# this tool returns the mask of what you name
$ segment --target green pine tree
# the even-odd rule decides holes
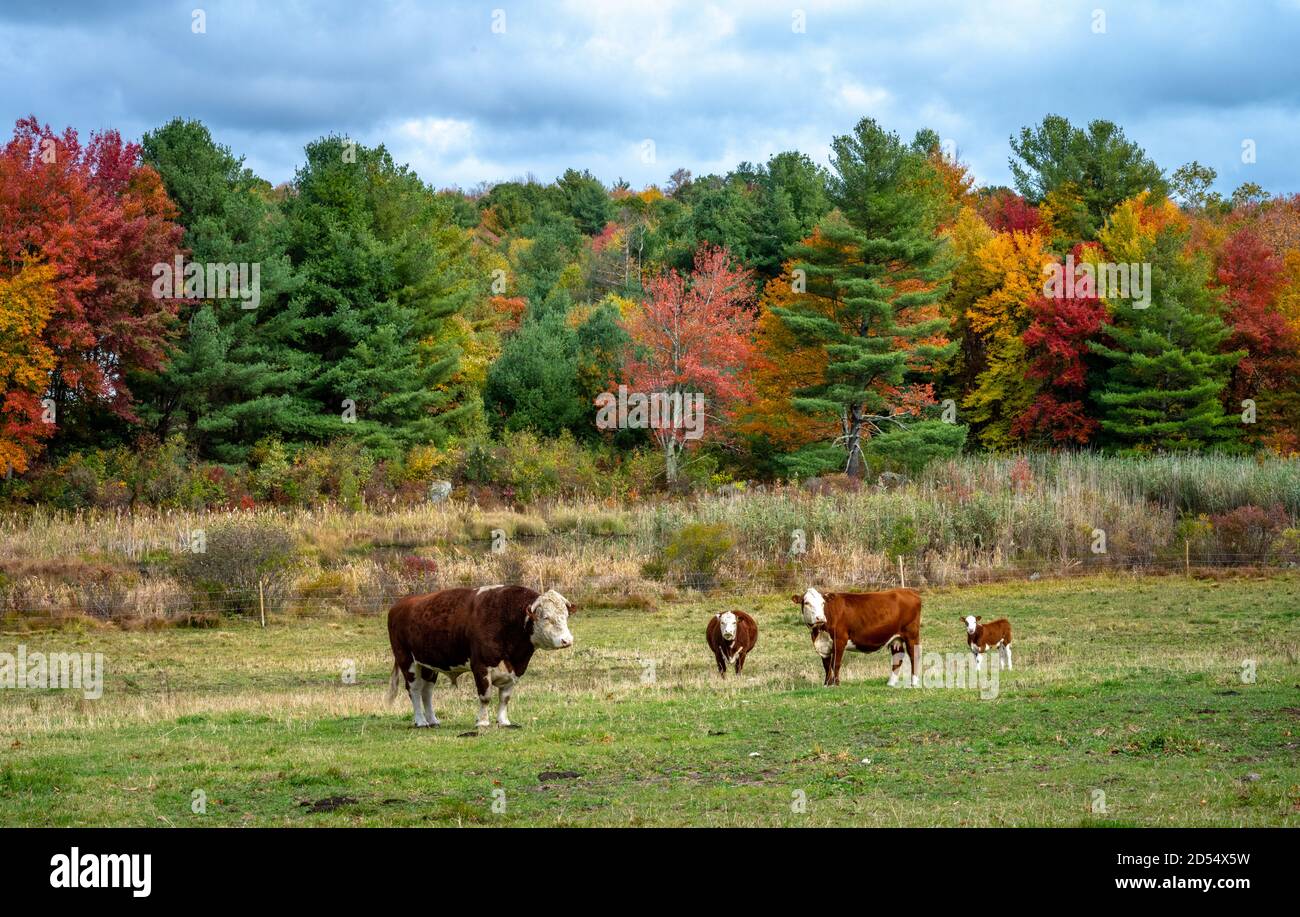
[[[1132,300],[1111,301],[1113,325],[1107,327],[1108,341],[1092,341],[1089,348],[1108,362],[1095,395],[1105,444],[1124,450],[1143,451],[1155,449],[1187,450],[1229,446],[1237,440],[1240,430],[1239,417],[1225,412],[1221,399],[1232,368],[1244,354],[1220,352],[1230,333],[1221,316],[1221,306],[1208,287],[1207,268],[1202,257],[1184,254],[1182,237],[1174,230],[1163,230],[1150,248],[1152,287],[1151,305],[1136,309]]]
[[[917,367],[947,356],[955,345],[939,346],[924,340],[943,333],[948,323],[944,317],[920,318],[914,310],[935,303],[944,293],[947,268],[934,220],[937,179],[922,148],[904,143],[869,119],[862,119],[852,135],[837,137],[833,143],[831,196],[838,209],[820,223],[818,241],[797,248],[798,267],[806,272],[807,293],[832,303],[831,315],[807,303],[774,310],[806,346],[824,348],[828,361],[824,383],[795,391],[794,406],[805,413],[837,415],[841,422],[848,475],[860,476],[865,472],[861,441],[870,437],[873,425],[896,412],[889,393],[917,381]],[[900,283],[920,280],[922,289],[899,293]]]
[[[309,435],[320,440],[348,434],[381,455],[392,454],[417,443],[443,443],[464,421],[470,405],[453,403],[447,384],[457,370],[460,352],[441,332],[443,326],[479,289],[472,272],[468,234],[456,225],[454,211],[406,167],[397,167],[384,147],[369,148],[330,136],[309,145],[286,206],[292,232],[289,251],[303,282],[293,301],[302,317],[302,345],[316,357],[320,368],[306,387],[315,409],[308,426]]]
[[[543,434],[555,434],[565,429],[577,429],[584,419],[590,424],[595,409],[585,406],[580,397],[578,377],[579,361],[579,334],[568,325],[564,311],[556,309],[526,318],[519,330],[505,343],[501,356],[489,370],[485,398],[490,413],[498,424],[508,430],[530,429]]]
[[[163,438],[180,429],[203,456],[229,462],[242,462],[255,442],[272,435],[291,440],[303,427],[312,410],[301,389],[313,370],[312,356],[296,349],[296,323],[289,297],[298,284],[286,253],[287,230],[268,184],[254,175],[227,147],[216,144],[202,122],[176,119],[143,137],[143,159],[158,171],[185,227],[186,262],[258,265],[260,294],[257,309],[245,309],[238,299],[209,299],[196,305],[185,334],[178,340],[165,371],[140,381],[142,419]]]

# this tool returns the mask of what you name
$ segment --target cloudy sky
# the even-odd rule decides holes
[[[7,123],[30,113],[58,129],[70,124],[84,132],[112,127],[133,138],[175,116],[199,118],[263,177],[277,183],[291,178],[305,142],[329,132],[387,147],[437,188],[532,174],[547,181],[569,166],[588,168],[604,181],[661,182],[678,166],[703,175],[795,147],[824,162],[830,140],[867,114],[907,137],[926,125],[952,144],[982,184],[1009,183],[1008,136],[1052,111],[1081,124],[1096,117],[1116,121],[1168,171],[1193,158],[1218,170],[1221,192],[1251,180],[1274,192],[1300,190],[1300,0],[1149,0],[1002,0],[998,2],[766,2],[616,0],[444,2],[327,0],[186,0],[179,2],[0,1],[0,114]],[[1245,141],[1254,141],[1256,162],[1242,162]],[[204,11],[204,31],[196,33],[195,8]]]

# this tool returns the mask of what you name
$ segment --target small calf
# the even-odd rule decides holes
[[[958,618],[966,626],[968,645],[975,656],[977,670],[981,669],[982,653],[994,648],[998,649],[1001,665],[1009,670],[1013,668],[1011,654],[1012,632],[1009,620],[1002,618],[982,625],[981,616],[968,616]]]
[[[746,656],[753,648],[757,641],[758,627],[754,619],[744,611],[735,610],[715,614],[710,620],[706,629],[706,637],[709,647],[713,651],[720,674],[725,678],[728,664],[733,664],[736,675],[741,674]]]

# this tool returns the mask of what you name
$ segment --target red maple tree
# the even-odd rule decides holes
[[[82,410],[98,405],[127,420],[135,420],[127,377],[133,370],[155,371],[164,365],[168,343],[176,331],[179,300],[153,298],[153,265],[171,262],[180,249],[184,229],[174,222],[177,212],[155,170],[140,164],[140,146],[123,142],[116,130],[95,134],[84,146],[71,127],[59,135],[33,117],[18,120],[13,137],[0,152],[0,277],[14,277],[25,263],[49,264],[54,270],[55,304],[42,338],[56,357],[48,391],[60,412],[74,402]]]
[[[997,191],[981,199],[976,208],[979,214],[991,228],[998,232],[1017,232],[1028,233],[1040,228],[1042,223],[1038,209],[1016,193],[1004,188]]]
[[[1221,286],[1228,308],[1227,320],[1232,332],[1224,347],[1229,351],[1245,350],[1245,355],[1234,368],[1227,395],[1230,410],[1250,398],[1258,404],[1257,436],[1284,451],[1295,451],[1300,433],[1300,401],[1294,391],[1294,381],[1300,374],[1300,337],[1277,308],[1278,296],[1287,280],[1283,262],[1252,228],[1242,227],[1227,239],[1216,256],[1215,281]]]
[[[752,308],[753,286],[751,271],[735,264],[726,248],[703,246],[697,251],[693,269],[688,278],[671,269],[656,276],[649,282],[646,296],[629,315],[624,325],[633,343],[624,367],[624,379],[631,392],[703,397],[706,422],[698,442],[706,438],[717,440],[734,417],[738,403],[751,396],[751,386],[745,370],[751,359],[756,316]],[[662,416],[651,430],[664,453],[669,484],[676,480],[679,457],[690,442],[685,429]]]
[[[1040,296],[1028,304],[1032,320],[1021,337],[1031,357],[1028,375],[1047,384],[1024,413],[1012,423],[1012,434],[1026,440],[1048,440],[1057,445],[1086,444],[1098,430],[1099,422],[1089,414],[1086,404],[1088,342],[1110,321],[1106,307],[1096,296],[1082,297],[1071,295],[1060,297]],[[1076,259],[1082,253],[1076,246]]]

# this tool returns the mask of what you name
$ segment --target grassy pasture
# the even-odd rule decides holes
[[[231,618],[214,630],[87,628],[3,635],[0,650],[104,652],[105,696],[93,702],[71,692],[0,690],[0,825],[1300,825],[1300,576],[1260,578],[1104,577],[933,590],[924,593],[923,650],[963,653],[959,614],[1010,615],[1016,630],[1016,670],[999,676],[997,698],[981,699],[976,688],[888,689],[886,654],[848,656],[840,689],[820,687],[821,668],[788,596],[688,598],[652,610],[590,607],[573,620],[575,648],[537,655],[512,704],[512,718],[524,728],[472,734],[476,705],[469,679],[434,690],[441,730],[414,730],[404,694],[390,707],[383,702],[390,662],[382,616],[285,617],[267,626]],[[760,640],[742,678],[718,679],[702,636],[708,614],[728,606],[749,610],[760,621]],[[340,675],[348,659],[357,664],[357,684],[345,685]],[[196,790],[206,795],[206,814],[191,811]],[[1242,681],[1244,660],[1254,660],[1255,681]]]

